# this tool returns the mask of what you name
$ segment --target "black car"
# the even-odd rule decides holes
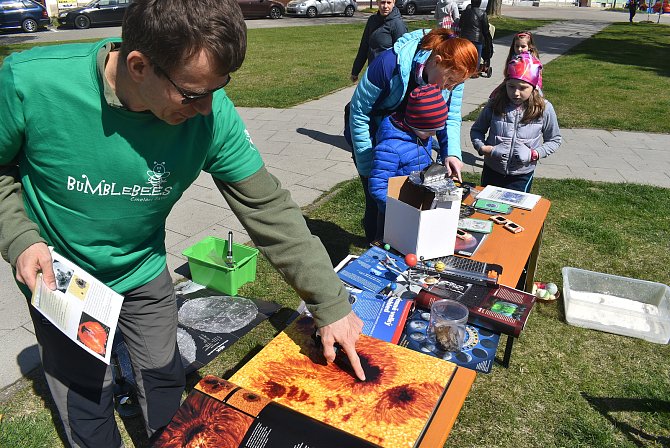
[[[58,18],[60,25],[65,26],[70,26],[79,29],[88,29],[91,25],[108,24],[121,24],[124,16],[125,11],[131,0],[93,0],[85,6],[66,10],[59,13]]]
[[[0,0],[0,29],[22,28],[26,32],[35,32],[40,27],[44,27],[50,24],[50,19],[46,8],[42,5],[30,0]]]

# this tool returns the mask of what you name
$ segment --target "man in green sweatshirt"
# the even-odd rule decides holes
[[[174,203],[203,170],[211,174],[224,197],[258,247],[305,301],[320,329],[326,359],[335,360],[334,343],[339,343],[347,354],[359,379],[365,379],[355,348],[362,327],[320,241],[310,234],[299,209],[266,168],[244,125],[223,89],[244,60],[246,49],[246,26],[236,0],[137,0],[128,7],[120,40],[37,48],[7,57],[0,69],[0,253],[14,268],[19,285],[28,298],[35,286],[36,274],[41,271],[48,286],[56,289],[48,244],[125,297],[119,324],[131,354],[147,431],[150,436],[167,424],[178,407],[185,381],[176,343],[176,303],[165,256],[165,221]],[[110,368],[81,350],[30,307],[48,384],[59,411],[70,444],[77,447],[117,447],[123,445],[114,418]]]

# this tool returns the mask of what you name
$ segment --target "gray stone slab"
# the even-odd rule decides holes
[[[326,159],[332,150],[332,146],[321,142],[312,142],[310,143],[293,143],[288,145],[280,154],[280,156],[301,157],[307,159]]]
[[[260,141],[255,141],[255,144],[259,151],[263,156],[267,154],[278,154],[290,144],[289,142],[279,142],[272,140],[262,140]]]
[[[199,186],[204,188],[213,189],[217,188],[212,177],[209,173],[202,171],[194,182],[193,185]]]
[[[310,188],[315,188],[322,191],[328,191],[335,185],[341,182],[352,178],[351,174],[345,173],[346,174],[330,171],[323,171],[315,175],[309,177],[300,181],[299,185]]]
[[[273,137],[273,140],[281,142],[298,143],[309,143],[313,141],[312,137],[308,135],[295,132],[295,130],[278,130]]]
[[[13,330],[1,333],[3,343],[0,346],[0,359],[3,361],[0,370],[0,389],[4,388],[14,383],[23,376],[36,368],[40,365],[39,353],[34,335],[21,326]]]
[[[600,154],[587,155],[583,154],[579,155],[579,157],[588,167],[592,168],[621,169],[632,168],[632,165],[625,160],[620,157],[612,157],[608,155],[600,153]]]
[[[230,210],[219,207],[194,199],[187,199],[181,204],[174,207],[167,220],[165,228],[186,236],[191,236],[197,234],[203,230],[227,217],[233,215]]]
[[[215,206],[220,207],[226,210],[230,210],[230,207],[217,187],[213,189],[208,189],[200,191],[195,195],[191,195],[192,198],[205,203]]]
[[[269,156],[265,158],[266,164],[270,167],[277,168],[296,173],[311,176],[332,166],[338,162],[330,160],[308,159],[291,156]]]
[[[580,167],[571,167],[572,178],[584,179],[593,181],[616,182],[625,182],[625,178],[615,169],[596,168],[588,167],[584,168]]]
[[[0,302],[0,330],[13,330],[20,327],[25,324],[31,322],[27,301],[16,285],[14,281],[7,283],[2,283],[3,287],[3,298]]]
[[[263,109],[265,110],[254,118],[256,120],[272,121],[289,122],[295,119],[297,113],[289,109]]]
[[[291,187],[291,196],[294,201],[302,208],[312,204],[323,194],[323,191],[314,188],[310,188],[297,184]]]
[[[659,187],[670,188],[670,176],[668,173],[662,172],[647,171],[643,173],[629,171],[619,170],[620,174],[627,182],[639,184],[657,186]]]
[[[278,178],[280,182],[283,187],[290,190],[294,184],[297,184],[309,176],[297,173],[290,171],[285,170],[280,168],[268,165],[268,171]]]
[[[259,121],[258,129],[269,132],[272,131],[289,130],[294,131],[298,127],[304,126],[307,123],[306,120],[301,118],[302,119],[295,119],[290,122],[280,121],[277,120]],[[252,132],[252,137],[254,136],[257,131]]]
[[[332,149],[328,156],[328,160],[332,160],[340,162],[349,162],[353,164],[352,154],[350,150],[346,149],[339,148]]]
[[[174,246],[184,240],[188,238],[188,236],[166,229],[165,247],[168,249]]]
[[[328,168],[326,171],[341,174],[346,176],[350,176],[350,178],[358,177],[358,173],[355,166],[352,161],[347,161],[345,162],[340,162]]]
[[[542,166],[538,165],[535,171],[534,177],[539,178],[566,179],[573,178],[575,177],[569,166],[564,165],[546,166]]]

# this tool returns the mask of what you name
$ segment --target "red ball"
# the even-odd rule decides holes
[[[405,256],[405,260],[406,264],[410,267],[415,267],[417,264],[417,258],[415,254],[411,253],[410,253]]]

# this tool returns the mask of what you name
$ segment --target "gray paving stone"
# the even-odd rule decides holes
[[[268,171],[278,178],[282,186],[283,187],[290,190],[292,186],[298,183],[309,176],[297,173],[268,165]]]
[[[589,167],[592,168],[618,169],[627,168],[632,168],[632,165],[628,163],[620,157],[611,157],[606,154],[601,154],[585,155],[583,154],[578,157]]]
[[[233,215],[230,210],[219,207],[194,199],[186,199],[182,204],[174,207],[167,220],[166,228],[177,233],[187,236],[191,236],[200,232],[204,229],[220,221],[226,217]]]
[[[593,181],[616,182],[624,182],[625,178],[620,173],[614,169],[596,168],[588,167],[584,168],[580,167],[571,167],[570,169],[573,175],[572,178],[584,179]]]
[[[318,142],[314,142],[310,143],[296,143],[290,144],[279,154],[280,156],[301,157],[305,159],[326,159],[332,150],[332,146],[330,145]]]
[[[337,162],[330,160],[307,159],[291,156],[268,156],[266,159],[266,164],[271,167],[309,176],[313,175],[332,166]]]
[[[284,122],[289,122],[295,119],[297,113],[288,109],[265,109],[264,111],[254,118],[258,120],[275,121]]]
[[[539,164],[535,171],[534,177],[539,178],[564,179],[574,178],[575,177],[569,166],[564,165],[548,166],[540,166]]]
[[[310,188],[315,188],[322,191],[328,191],[335,185],[340,182],[351,179],[351,175],[347,173],[341,173],[330,171],[323,171],[315,175],[302,180],[299,185]]]
[[[301,207],[305,207],[313,203],[323,194],[323,191],[313,188],[305,187],[299,184],[291,186],[291,196],[296,203]]]
[[[290,144],[289,142],[279,142],[272,140],[263,140],[259,141],[254,141],[254,143],[258,149],[262,156],[264,156],[267,154],[278,154]]]
[[[670,176],[667,172],[653,171],[637,172],[639,171],[630,171],[618,170],[622,176],[628,182],[647,185],[657,186],[666,188],[670,188]]]
[[[352,154],[350,150],[346,150],[339,148],[332,149],[328,156],[328,160],[332,160],[344,162],[349,162],[353,164]]]
[[[0,359],[3,361],[0,370],[0,389],[4,388],[14,383],[24,375],[37,368],[40,364],[39,354],[34,334],[21,327],[1,333],[3,342],[0,346]]]
[[[0,330],[13,330],[22,326],[31,321],[29,313],[27,300],[23,296],[13,280],[9,283],[3,283],[3,288],[10,297],[6,300],[0,300]]]
[[[184,240],[188,238],[188,236],[166,229],[165,247],[169,250],[171,246],[172,247]]]
[[[350,176],[352,178],[357,177],[358,173],[355,166],[352,161],[344,161],[346,162],[341,162],[329,167],[326,171]]]

